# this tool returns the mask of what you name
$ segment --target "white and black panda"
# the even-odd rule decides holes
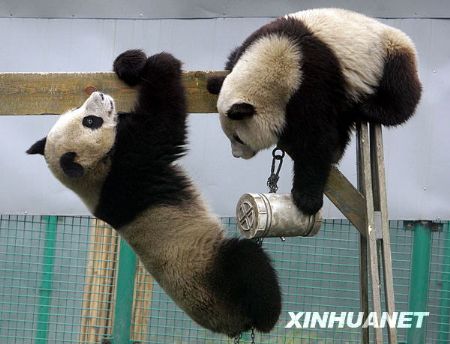
[[[225,238],[223,230],[216,217],[212,216],[188,176],[175,162],[185,151],[186,121],[186,101],[181,79],[181,63],[170,54],[162,53],[148,57],[141,50],[129,50],[119,56],[114,63],[114,69],[119,78],[131,86],[139,85],[138,99],[133,111],[128,113],[116,113],[114,102],[110,96],[97,92],[93,93],[82,106],[62,115],[45,138],[35,143],[27,152],[31,154],[42,154],[56,178],[79,195],[93,214],[113,226],[133,248],[147,269],[174,301],[194,320],[205,328],[232,336],[252,328],[265,332],[270,331],[278,320],[281,308],[281,294],[276,274],[265,252],[254,241]]]
[[[421,95],[421,84],[418,77],[416,52],[414,45],[408,36],[399,30],[357,13],[341,9],[311,9],[281,17],[258,29],[230,54],[225,69],[231,72],[226,76],[213,76],[208,81],[208,90],[214,94],[219,94],[217,105],[223,130],[231,142],[234,157],[251,158],[260,150],[276,144],[287,152],[294,161],[294,173],[292,195],[297,207],[306,214],[314,214],[322,207],[324,186],[328,177],[331,165],[339,161],[349,141],[351,131],[356,121],[367,121],[388,126],[395,126],[403,123],[413,115]]]

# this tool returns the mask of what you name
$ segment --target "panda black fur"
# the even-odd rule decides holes
[[[147,269],[170,296],[194,321],[211,330],[234,336],[253,327],[262,332],[270,331],[278,319],[281,308],[281,296],[276,274],[267,255],[255,242],[246,239],[226,238],[217,218],[212,216],[189,178],[175,162],[185,152],[186,120],[186,101],[181,79],[181,63],[170,55],[163,53],[147,57],[140,50],[131,50],[120,55],[114,62],[114,69],[120,79],[132,86],[139,85],[138,99],[134,109],[131,113],[116,113],[113,99],[107,95],[96,92],[79,108],[62,115],[46,137],[36,143],[28,150],[29,154],[43,154],[52,172],[60,181],[78,194],[94,215],[112,225],[133,248]]]
[[[210,92],[219,95],[217,105],[223,130],[230,140],[234,156],[249,159],[260,150],[276,144],[287,152],[294,161],[294,173],[292,193],[294,201],[300,210],[308,214],[314,214],[322,207],[324,187],[332,164],[340,160],[349,141],[354,124],[359,121],[367,121],[393,127],[405,122],[413,115],[421,95],[421,84],[418,77],[415,47],[410,39],[402,32],[363,15],[342,9],[315,9],[295,13],[277,19],[257,30],[230,54],[225,69],[231,72],[225,77],[217,76],[209,78],[207,87]]]

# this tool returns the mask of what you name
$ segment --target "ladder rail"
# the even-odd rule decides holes
[[[369,128],[367,122],[358,123],[358,152],[359,160],[358,168],[359,186],[365,197],[366,215],[366,237],[368,250],[367,255],[368,270],[370,271],[372,298],[372,306],[379,322],[381,318],[381,301],[379,267],[377,248],[377,238],[375,224],[374,201],[372,183],[372,168],[370,156],[370,145]],[[375,343],[379,344],[383,343],[383,333],[382,328],[374,328],[375,336]],[[360,260],[363,261],[363,255]]]
[[[373,184],[375,185],[374,190],[374,199],[375,211],[379,211],[381,216],[381,236],[379,250],[380,251],[383,276],[386,309],[390,316],[395,312],[395,300],[393,284],[392,259],[391,251],[389,225],[385,171],[382,135],[382,129],[381,125],[372,125],[370,127],[371,156]],[[395,327],[388,326],[388,338],[390,344],[397,344],[397,331]]]

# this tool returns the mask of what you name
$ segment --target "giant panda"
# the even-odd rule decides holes
[[[186,101],[181,79],[181,63],[170,54],[162,53],[148,57],[140,50],[130,50],[119,55],[114,63],[114,70],[119,78],[129,85],[140,87],[133,112],[117,114],[113,98],[100,92],[93,92],[83,105],[62,115],[45,138],[36,142],[27,152],[44,156],[50,170],[63,184],[77,193],[94,215],[110,224],[132,247],[146,268],[165,291],[194,321],[210,330],[234,336],[251,328],[264,332],[271,331],[278,319],[281,307],[281,295],[276,273],[263,249],[249,239],[226,238],[218,219],[211,214],[189,177],[175,161],[185,153],[186,119]]]
[[[210,93],[219,94],[217,104],[222,129],[231,142],[233,156],[249,159],[260,150],[276,145],[286,151],[294,161],[292,197],[299,210],[307,214],[314,214],[322,207],[324,187],[332,165],[340,160],[349,141],[351,131],[357,121],[363,121],[390,126],[397,126],[408,120],[414,113],[421,95],[421,84],[418,77],[416,49],[410,38],[401,31],[358,13],[341,9],[311,9],[281,17],[263,26],[252,34],[229,55],[225,68],[230,73],[225,76],[211,76],[206,84]]]

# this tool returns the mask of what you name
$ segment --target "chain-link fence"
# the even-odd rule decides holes
[[[120,240],[112,229],[100,221],[87,217],[47,216],[15,216],[1,215],[0,220],[0,343],[118,343],[113,330],[115,317],[120,318],[123,326],[123,309],[133,309],[125,324],[132,343],[232,343],[232,339],[212,333],[199,327],[174,304],[139,263],[134,278],[134,293],[130,300],[121,297],[116,300],[116,285],[123,279],[119,267]],[[326,220],[316,238],[289,238],[284,242],[277,238],[265,239],[264,246],[271,255],[278,271],[283,291],[283,311],[280,319],[272,334],[256,334],[256,343],[360,343],[360,329],[343,328],[307,329],[284,329],[290,318],[287,312],[359,312],[359,234],[346,220]],[[424,326],[426,343],[449,343],[450,312],[450,230],[447,222],[429,233],[430,241],[416,240],[414,228],[401,221],[390,221],[396,303],[397,311],[408,311],[415,298],[410,292],[412,264],[413,248],[417,245],[430,245],[430,261],[421,262],[420,267],[428,267],[428,285],[425,302],[430,315]],[[237,232],[234,218],[223,218],[222,222],[232,236]],[[408,329],[398,329],[399,343],[407,343]],[[241,343],[249,342],[251,334],[244,334]]]

